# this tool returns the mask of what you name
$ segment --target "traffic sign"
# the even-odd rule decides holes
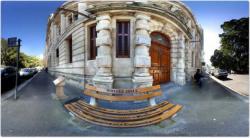
[[[18,42],[17,37],[11,37],[13,38],[8,38],[8,46],[10,47],[14,47],[18,46]]]

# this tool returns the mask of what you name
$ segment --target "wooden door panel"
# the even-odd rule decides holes
[[[169,81],[170,81],[170,49],[168,47],[160,45],[161,44],[152,43],[150,50],[151,62],[150,74],[153,76],[153,80],[154,80],[153,84],[165,83]]]
[[[160,63],[158,56],[159,58],[158,48],[156,47],[152,47],[150,50],[151,56],[150,54],[151,58],[151,63],[153,66],[154,67],[159,66],[159,62]]]

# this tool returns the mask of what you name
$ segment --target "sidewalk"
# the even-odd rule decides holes
[[[205,80],[202,89],[195,85],[188,84],[182,87],[180,87],[172,83],[161,85],[163,93],[163,95],[157,98],[157,103],[160,100],[166,100],[172,103],[183,105],[183,109],[173,118],[162,122],[162,123],[145,127],[120,129],[122,128],[112,128],[95,125],[73,117],[65,110],[61,101],[56,100],[55,91],[55,87],[53,83],[53,78],[44,72],[41,72],[25,87],[20,91],[17,101],[10,98],[1,102],[1,112],[2,116],[1,125],[1,135],[4,136],[249,136],[249,103],[244,101],[229,93],[220,85],[209,78],[210,79]],[[78,96],[83,96],[81,90],[70,86],[66,84],[65,89],[65,94],[71,98]],[[123,105],[112,102],[112,103],[101,101],[100,105],[108,108],[111,107],[117,107],[122,108],[131,107],[131,104]],[[89,101],[87,97],[85,101]]]
[[[210,76],[211,78],[220,84],[234,92],[235,92],[243,96],[247,96],[248,98],[249,94],[249,75],[235,74],[229,74],[228,77],[229,78],[225,80],[221,80],[213,76]]]

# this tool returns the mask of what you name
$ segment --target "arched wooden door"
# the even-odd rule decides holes
[[[153,83],[154,85],[162,83],[165,83],[170,81],[170,41],[168,37],[162,34],[157,32],[153,32],[152,34],[151,32],[151,46],[150,50],[151,62],[150,73],[153,77]]]

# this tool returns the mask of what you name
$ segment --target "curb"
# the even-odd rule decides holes
[[[223,87],[232,94],[239,98],[243,100],[249,100],[249,96],[246,95],[238,92],[232,88],[228,87],[224,85],[213,76],[208,75],[210,76],[209,77]]]
[[[14,97],[15,90],[15,86],[14,88],[8,91],[8,93],[7,91],[5,95],[1,96],[1,100],[4,101],[10,98],[10,97]],[[25,82],[18,86],[17,91],[18,91],[17,94],[18,96],[18,92],[21,90],[31,82],[40,72],[39,72],[34,75],[34,76],[27,80]]]

